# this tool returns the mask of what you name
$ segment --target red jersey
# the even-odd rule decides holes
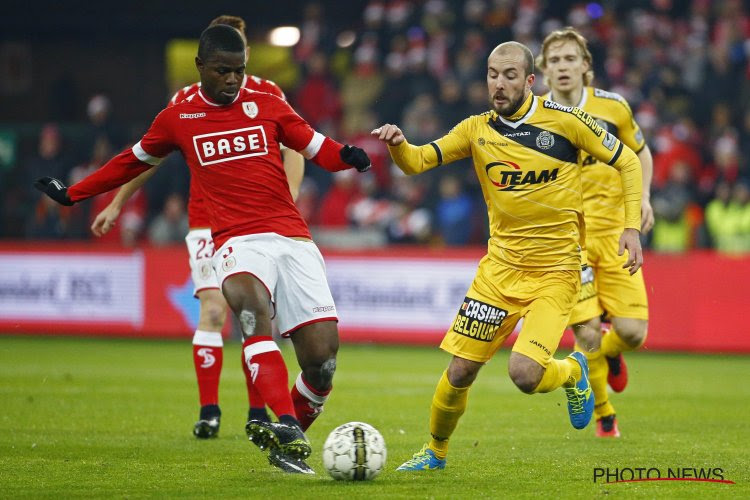
[[[197,188],[191,177],[188,207],[189,228],[197,228],[210,227],[210,223],[203,195]],[[265,80],[256,76],[250,75],[245,75],[241,86],[248,89],[272,94],[286,100],[284,93],[278,85],[269,80]],[[170,100],[168,106],[172,106],[197,93],[201,86],[200,81],[179,89]]]
[[[340,159],[341,144],[314,131],[285,101],[271,94],[241,88],[234,101],[226,106],[212,102],[200,91],[159,113],[148,131],[138,143],[121,153],[95,172],[67,189],[70,200],[77,202],[118,187],[158,163],[173,150],[180,150],[189,166],[192,178],[205,197],[212,235],[217,249],[228,239],[235,236],[271,232],[290,237],[310,237],[309,231],[290,194],[279,148],[282,143],[330,171],[353,168]]]

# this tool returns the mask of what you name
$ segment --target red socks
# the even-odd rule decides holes
[[[257,372],[253,374],[248,367],[248,365],[245,360],[244,349],[241,353],[243,372],[245,376],[249,406],[252,409],[265,409],[266,404],[264,399],[258,391],[253,381],[254,375],[257,376]]]
[[[223,361],[223,341],[221,333],[196,330],[193,339],[193,357],[199,390],[200,406],[213,405],[218,405],[218,390],[220,377]]]
[[[253,336],[246,339],[243,343],[243,351],[246,365],[250,374],[254,387],[265,402],[277,416],[286,415],[295,416],[295,410],[288,388],[288,372],[279,348],[270,336]]]
[[[313,388],[304,378],[301,371],[291,391],[291,398],[293,402],[297,418],[303,430],[305,432],[323,410],[323,406],[331,391],[331,389],[321,392]]]

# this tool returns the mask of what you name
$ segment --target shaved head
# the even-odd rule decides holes
[[[514,41],[509,41],[500,44],[494,48],[489,57],[496,56],[511,56],[515,53],[521,54],[524,61],[525,76],[531,75],[534,71],[534,58],[532,53],[528,47],[521,43]]]

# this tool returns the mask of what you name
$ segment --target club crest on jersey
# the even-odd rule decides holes
[[[536,139],[536,143],[537,147],[543,150],[549,149],[554,146],[555,141],[553,136],[549,131],[544,130],[539,133]]]
[[[519,191],[532,189],[529,186],[545,183],[556,180],[559,169],[534,171],[536,170],[523,171],[518,164],[508,161],[490,162],[485,167],[486,173],[491,184],[495,186],[501,191]]]
[[[257,104],[253,101],[243,102],[242,104],[243,112],[251,119],[255,118],[258,114],[258,108]]]

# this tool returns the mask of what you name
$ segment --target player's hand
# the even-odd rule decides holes
[[[618,254],[621,257],[626,249],[628,252],[628,258],[626,262],[622,267],[629,270],[630,275],[635,274],[641,267],[643,263],[643,255],[640,240],[640,234],[638,230],[631,228],[625,228],[620,238]]]
[[[371,162],[367,154],[363,149],[354,146],[346,145],[340,150],[340,157],[342,161],[354,167],[359,172],[365,172],[371,168]]]
[[[650,199],[647,197],[643,197],[641,205],[641,233],[646,234],[653,228],[655,220],[654,217],[653,209],[650,203]]]
[[[66,206],[71,206],[75,203],[67,196],[67,186],[61,181],[55,178],[49,177],[40,177],[34,183],[35,187],[46,194],[55,201]]]
[[[116,220],[119,216],[120,212],[120,208],[113,204],[110,204],[97,215],[91,226],[92,233],[98,237],[100,237],[108,232],[115,224]]]
[[[371,133],[371,135],[376,136],[380,140],[385,142],[390,146],[396,146],[404,142],[405,138],[404,134],[398,126],[390,124],[385,124],[380,127],[375,129]]]

